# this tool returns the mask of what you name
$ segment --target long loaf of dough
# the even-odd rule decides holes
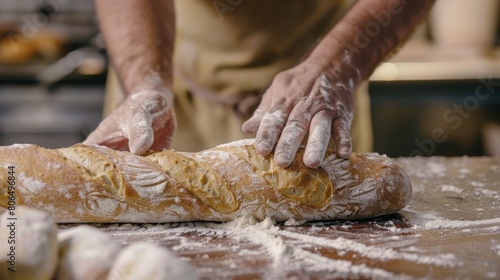
[[[28,206],[48,212],[58,222],[121,222],[148,223],[194,221],[228,221],[248,214],[258,219],[270,217],[279,222],[292,218],[299,220],[360,219],[393,213],[405,207],[411,197],[411,183],[406,173],[389,158],[375,154],[352,154],[348,160],[339,159],[330,151],[319,169],[309,169],[302,164],[303,149],[300,149],[293,164],[285,169],[277,167],[270,156],[261,156],[254,151],[253,140],[242,140],[197,153],[186,153],[167,150],[140,156],[99,146],[77,144],[68,148],[48,149],[33,145],[16,145],[0,147],[0,212],[7,210],[9,198],[8,186],[14,183],[16,204]],[[13,178],[8,175],[12,168],[15,172]]]

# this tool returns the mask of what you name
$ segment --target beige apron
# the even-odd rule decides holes
[[[174,56],[174,85],[175,103],[178,125],[172,148],[182,151],[197,151],[213,147],[219,144],[254,136],[241,133],[241,124],[250,117],[257,105],[263,92],[268,88],[276,74],[299,63],[349,8],[353,1],[329,0],[215,0],[177,0],[175,4],[177,23],[177,29]],[[353,150],[360,152],[371,151],[372,141],[369,99],[366,83],[361,86],[356,94],[356,110],[351,131],[353,139]],[[123,100],[114,72],[110,71],[106,92],[105,116]]]

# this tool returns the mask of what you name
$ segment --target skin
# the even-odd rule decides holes
[[[267,155],[273,151],[276,164],[281,167],[287,167],[292,163],[294,156],[306,134],[309,134],[304,160],[305,165],[312,168],[318,167],[323,160],[331,135],[334,141],[336,152],[339,157],[348,158],[352,149],[350,130],[354,109],[354,100],[353,93],[358,85],[369,77],[376,67],[391,51],[408,37],[429,11],[434,1],[428,0],[417,1],[405,0],[379,1],[369,0],[359,0],[348,13],[320,42],[308,58],[298,65],[277,75],[269,89],[265,93],[261,103],[250,120],[243,124],[243,130],[248,133],[257,132],[256,147],[258,154]],[[375,21],[383,14],[389,14],[390,20],[382,24]],[[368,34],[368,43],[359,44],[361,33]],[[378,32],[366,31],[368,26],[378,25]]]
[[[117,1],[105,0],[96,0],[96,8],[100,24],[113,65],[117,72],[127,99],[108,116],[84,142],[88,144],[97,144],[120,150],[129,150],[135,154],[143,154],[150,150],[161,150],[170,146],[176,127],[176,121],[173,104],[172,83],[172,62],[173,44],[175,33],[175,17],[173,1],[139,0]]]
[[[405,41],[430,10],[434,0],[358,0],[346,15],[318,44],[305,60],[294,67],[279,73],[265,93],[261,102],[254,114],[242,127],[244,132],[256,134],[256,151],[264,156],[274,151],[274,159],[277,165],[284,168],[290,165],[302,141],[308,136],[304,160],[305,166],[317,168],[323,160],[330,138],[333,138],[337,155],[343,158],[349,157],[352,149],[350,130],[354,109],[354,91],[361,82],[369,77],[379,63],[401,43]],[[96,0],[98,15],[111,58],[129,98],[90,135],[86,142],[104,145],[119,149],[128,149],[140,155],[150,149],[160,149],[168,146],[175,130],[175,115],[173,111],[171,88],[172,80],[172,58],[175,18],[172,1],[136,0],[121,1],[119,6],[112,0]],[[131,101],[134,94],[142,96]],[[154,136],[143,137],[152,131]]]

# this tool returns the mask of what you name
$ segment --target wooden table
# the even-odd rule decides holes
[[[269,219],[259,223],[246,219],[230,223],[210,223],[206,222],[192,223],[132,225],[128,224],[94,225],[109,233],[123,244],[145,241],[159,244],[174,251],[184,260],[191,264],[203,279],[412,279],[416,278],[435,279],[500,279],[500,158],[402,158],[397,160],[407,171],[412,180],[414,193],[411,203],[398,214],[368,220],[315,222],[296,225],[274,224]],[[63,229],[73,225],[60,225]]]

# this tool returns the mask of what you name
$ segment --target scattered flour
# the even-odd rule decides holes
[[[493,248],[490,248],[498,254],[496,255],[499,255],[500,257],[500,244],[498,244],[491,247]]]
[[[457,221],[455,220],[453,221],[442,219],[433,220],[425,223],[423,227],[426,229],[430,229],[453,228],[469,228],[475,226],[480,226],[499,225],[500,223],[500,218],[495,218],[493,219],[482,220],[474,221]],[[494,230],[498,230],[497,226],[490,229]]]
[[[454,266],[457,262],[454,256],[449,254],[444,254],[433,257],[417,255],[418,254],[401,253],[389,248],[386,249],[374,246],[371,246],[341,237],[334,239],[330,239],[295,233],[287,231],[281,231],[282,235],[306,242],[310,244],[334,248],[338,250],[347,251],[351,251],[359,253],[359,254],[373,259],[386,260],[391,260],[402,259],[412,261],[417,263],[432,264],[442,266]]]
[[[498,192],[486,189],[478,189],[477,191],[476,189],[474,193],[479,196],[485,196],[490,197],[496,199],[500,199],[500,193]]]
[[[35,193],[42,191],[45,187],[46,189],[46,185],[45,183],[30,177],[27,177],[25,173],[24,172],[19,174],[19,181],[22,182],[23,182],[24,186],[25,189],[30,192]]]
[[[475,181],[471,181],[473,182],[470,182],[470,185],[474,187],[484,187],[485,185],[486,184],[479,182]]]
[[[403,165],[404,168],[408,175],[420,178],[430,178],[435,179],[439,178],[446,177],[448,169],[444,162],[441,160],[445,158],[436,157],[432,157],[430,161],[428,158],[416,159],[406,159],[402,158],[398,160],[398,163]],[[413,168],[416,163],[420,168]]]
[[[226,223],[194,222],[184,223],[125,225],[115,224],[105,225],[112,235],[121,235],[136,234],[140,232],[153,236],[160,236],[162,232],[169,234],[160,238],[164,240],[170,240],[176,244],[171,248],[177,251],[190,250],[199,250],[202,258],[209,258],[203,255],[212,238],[222,238],[232,240],[231,250],[243,255],[256,254],[256,251],[241,249],[240,241],[250,242],[260,247],[259,252],[267,254],[270,258],[272,267],[286,267],[286,270],[295,271],[304,269],[310,272],[328,272],[332,277],[341,278],[362,278],[403,279],[407,276],[392,273],[376,267],[371,267],[367,264],[357,264],[348,260],[338,259],[332,259],[315,252],[314,248],[320,247],[334,249],[340,256],[348,253],[382,261],[391,261],[404,260],[416,263],[444,267],[454,267],[461,264],[453,254],[441,254],[429,256],[417,250],[397,250],[376,245],[369,245],[343,237],[330,238],[315,236],[313,231],[319,228],[312,226],[307,233],[301,233],[283,228],[268,217],[260,222],[248,216]],[[194,240],[188,237],[196,234],[203,238]],[[295,225],[297,221],[289,219],[288,224]],[[398,242],[397,238],[393,238],[394,242]],[[432,228],[430,223],[427,227]]]
[[[293,218],[291,218],[286,221],[285,221],[284,225],[289,226],[296,226],[301,225],[307,222],[306,220],[300,220],[298,221]]]
[[[444,164],[436,162],[429,162],[426,166],[426,168],[425,169],[429,176],[430,177],[444,177],[447,170],[447,168]]]
[[[463,174],[467,174],[471,173],[471,170],[466,168],[461,168],[460,170],[459,168],[459,173]]]
[[[381,269],[369,267],[363,264],[358,265],[346,260],[338,260],[327,258],[291,244],[284,241],[283,236],[294,238],[298,240],[307,242],[309,235],[301,234],[294,236],[288,231],[279,229],[270,218],[266,218],[263,222],[258,223],[253,218],[245,217],[223,225],[230,235],[249,240],[253,243],[262,245],[271,256],[273,260],[273,266],[278,267],[285,265],[289,268],[299,269],[305,267],[311,271],[328,271],[336,277],[353,277],[390,278],[398,277],[404,280],[404,276],[391,273]]]
[[[448,192],[452,193],[461,194],[463,191],[464,190],[460,188],[453,185],[442,185],[441,187],[441,191],[444,192]]]

